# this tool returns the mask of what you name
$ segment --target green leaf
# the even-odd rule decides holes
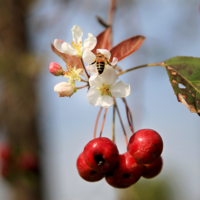
[[[182,103],[193,113],[200,113],[200,58],[189,57],[183,56],[178,56],[167,60],[162,64],[165,64],[168,75],[175,94],[177,97],[178,101]]]

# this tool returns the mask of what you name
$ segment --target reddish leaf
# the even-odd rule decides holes
[[[119,61],[123,59],[134,52],[140,47],[143,42],[145,38],[146,37],[142,36],[138,35],[140,36],[135,36],[126,40],[123,41],[111,49],[111,56],[110,60],[112,60],[113,57],[117,57]]]
[[[73,66],[76,66],[76,68],[83,68],[82,62],[81,62],[79,58],[75,56],[71,56],[65,53],[63,53],[59,51],[55,48],[53,44],[51,44],[52,51],[59,56],[66,62],[64,63],[68,63]]]
[[[97,36],[97,44],[93,50],[91,51],[95,54],[96,54],[96,50],[99,49],[105,49],[109,50],[110,48],[110,37],[111,29],[110,27],[108,28]]]

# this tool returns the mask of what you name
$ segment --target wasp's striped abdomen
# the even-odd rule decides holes
[[[97,65],[97,70],[99,74],[102,74],[105,68],[105,62],[103,61],[99,61],[95,64]]]

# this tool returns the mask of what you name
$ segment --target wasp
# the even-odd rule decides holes
[[[98,73],[101,74],[102,74],[105,68],[106,63],[107,64],[111,66],[112,66],[108,59],[109,58],[106,58],[103,54],[99,53],[97,53],[96,56],[96,58],[94,62],[92,63],[91,64],[91,65],[96,63]]]

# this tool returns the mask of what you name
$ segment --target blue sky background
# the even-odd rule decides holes
[[[86,144],[93,138],[94,124],[99,107],[93,107],[88,103],[86,95],[87,90],[83,89],[79,91],[70,98],[59,98],[53,90],[54,85],[62,81],[68,81],[64,77],[53,77],[48,71],[48,66],[51,61],[57,62],[64,67],[64,62],[50,50],[50,44],[57,38],[68,42],[72,42],[71,29],[75,24],[81,26],[84,33],[83,39],[87,38],[87,32],[97,36],[104,29],[96,20],[96,14],[107,21],[109,5],[109,1],[105,0],[100,1],[96,0],[73,0],[68,2],[52,0],[39,0],[33,5],[27,20],[29,27],[31,49],[35,53],[43,68],[42,73],[39,77],[37,87],[40,103],[38,117],[42,134],[41,136],[44,147],[41,151],[41,156],[43,160],[44,183],[46,200],[87,200],[91,199],[98,200],[102,199],[111,200],[116,199],[116,191],[103,180],[96,183],[88,183],[80,178],[76,169],[76,160]],[[147,128],[153,129],[160,133],[164,142],[164,149],[163,154],[164,166],[161,174],[157,177],[146,181],[167,180],[174,196],[169,200],[198,200],[200,195],[199,187],[200,183],[200,146],[200,119],[197,114],[193,114],[182,104],[178,102],[171,86],[165,69],[161,67],[151,67],[134,71],[119,77],[120,80],[131,84],[132,93],[127,99],[132,111],[136,130]],[[137,35],[143,35],[147,38],[139,50],[119,63],[124,70],[141,64],[159,62],[178,55],[200,57],[200,23],[199,0],[187,0],[125,0],[118,0],[113,29],[114,35],[114,45],[127,38]],[[119,121],[116,119],[116,142],[121,154],[126,151],[125,142]],[[111,138],[112,108],[109,108],[106,120],[103,136]],[[0,179],[0,199],[9,200],[10,192],[9,186]],[[128,135],[131,136],[125,114],[124,106],[119,99],[118,103]]]

